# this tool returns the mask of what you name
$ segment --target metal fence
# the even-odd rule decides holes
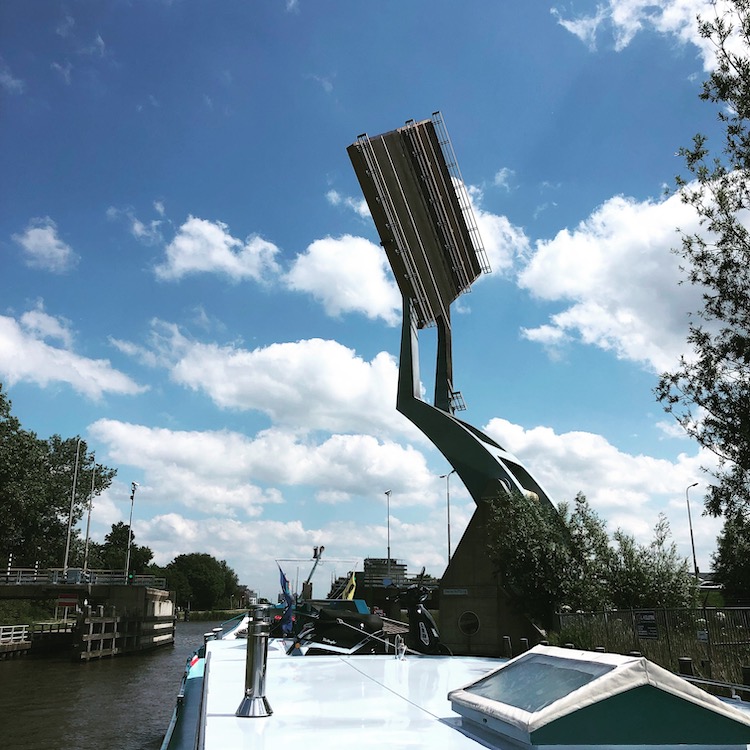
[[[40,585],[55,584],[94,584],[123,585],[127,584],[151,586],[157,588],[166,588],[166,579],[148,574],[131,576],[129,580],[124,571],[100,570],[84,570],[80,568],[19,568],[9,567],[0,571],[0,585],[36,584]]]
[[[586,649],[604,648],[608,652],[628,654],[638,652],[652,661],[672,671],[687,673],[690,668],[697,677],[740,685],[746,682],[750,673],[750,608],[702,608],[694,609],[619,610],[600,612],[558,613],[559,623],[560,643]]]

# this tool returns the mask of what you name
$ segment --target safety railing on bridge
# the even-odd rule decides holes
[[[32,639],[30,638],[29,625],[14,625],[0,626],[0,644],[21,643],[28,642]]]
[[[166,578],[149,575],[132,575],[128,577],[123,571],[103,570],[85,570],[77,568],[18,568],[11,567],[0,572],[0,585],[22,585],[37,584],[41,585],[56,584],[138,585],[166,589]]]

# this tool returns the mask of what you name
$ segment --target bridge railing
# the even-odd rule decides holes
[[[84,570],[80,568],[17,568],[11,567],[0,571],[0,585],[22,585],[37,584],[41,585],[56,584],[81,584],[122,585],[128,584],[166,588],[166,578],[146,574],[132,576],[129,581],[123,571],[105,570]]]
[[[0,626],[0,644],[17,643],[29,642],[30,640],[29,625],[9,625],[7,626]]]

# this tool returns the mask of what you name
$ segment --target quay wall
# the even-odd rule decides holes
[[[140,651],[174,644],[176,614],[173,595],[168,591],[148,586],[107,584],[39,585],[20,585],[0,586],[0,598],[33,598],[37,600],[48,599],[55,607],[55,622],[16,627],[28,627],[28,633],[23,639],[17,638],[19,645],[8,643],[7,648],[0,648],[0,656],[21,651],[39,655],[59,655],[70,654],[73,659],[84,661]]]

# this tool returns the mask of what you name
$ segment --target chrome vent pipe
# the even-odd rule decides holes
[[[235,715],[239,717],[256,718],[265,717],[272,715],[272,710],[265,696],[265,687],[268,641],[270,633],[270,624],[267,617],[267,613],[270,605],[255,605],[249,613],[245,684],[245,695],[237,710]]]

